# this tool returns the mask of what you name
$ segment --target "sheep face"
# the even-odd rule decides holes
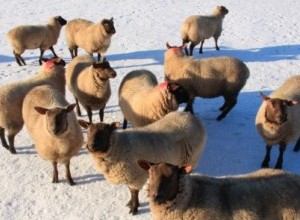
[[[63,18],[60,16],[56,16],[55,19],[59,24],[61,26],[63,26],[67,24],[67,21]]]
[[[46,119],[47,130],[51,135],[58,136],[62,135],[68,128],[67,113],[71,112],[74,108],[76,105],[77,104],[74,104],[70,105],[66,108],[56,108],[48,109],[41,107],[34,107],[35,110],[39,113],[43,115],[45,115]]]
[[[166,45],[167,49],[165,56],[166,58],[167,54],[177,55],[175,56],[181,57],[185,56],[185,54],[183,50],[187,47],[187,44],[183,44],[182,46],[171,46],[167,41]]]
[[[104,153],[108,151],[109,149],[109,143],[110,137],[113,131],[117,129],[118,126],[119,128],[119,124],[118,122],[114,122],[110,124],[100,123],[95,123],[97,124],[87,122],[83,120],[78,120],[79,124],[83,127],[88,129],[87,132],[87,149],[92,153],[96,152],[100,152]]]
[[[102,24],[104,28],[107,33],[108,34],[112,35],[116,33],[116,31],[114,25],[113,18],[109,19],[103,19],[101,22],[101,26]]]
[[[273,123],[277,125],[281,125],[283,123],[287,121],[287,108],[296,104],[297,104],[297,101],[291,100],[293,101],[287,100],[285,100],[277,98],[272,98],[268,97],[261,93],[261,95],[262,99],[266,102],[266,106],[265,115],[267,121]]]
[[[109,63],[110,62],[105,61],[103,62],[93,62],[92,66],[94,75],[97,78],[103,81],[108,80],[110,78],[115,78],[117,74],[111,67]]]
[[[154,202],[160,204],[168,202],[166,201],[171,201],[175,199],[177,195],[179,190],[179,186],[180,176],[187,173],[191,172],[191,165],[181,167],[166,163],[157,163],[157,164],[146,161],[141,160],[137,162],[141,168],[148,171],[149,175],[149,186],[148,191],[150,199]]]
[[[218,14],[222,15],[222,17],[223,17],[230,12],[228,10],[226,7],[222,6],[217,6],[214,10],[215,13]]]
[[[171,82],[169,83],[168,84],[168,89],[175,97],[178,104],[185,103],[187,103],[189,100],[189,93],[183,88],[184,87],[180,85],[177,83]]]

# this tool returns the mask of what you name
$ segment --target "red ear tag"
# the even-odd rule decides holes
[[[47,69],[52,69],[54,65],[53,61],[51,60],[49,60],[44,63],[44,67]]]
[[[157,85],[159,87],[157,88],[163,89],[167,89],[168,87],[168,82],[163,82]]]

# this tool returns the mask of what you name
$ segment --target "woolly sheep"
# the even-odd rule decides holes
[[[23,100],[25,96],[33,87],[44,84],[51,84],[54,86],[64,94],[65,94],[65,68],[64,70],[65,62],[60,58],[54,58],[44,62],[43,66],[40,68],[39,73],[25,80],[18,82],[5,85],[0,88],[0,136],[3,147],[7,148],[11,153],[15,154],[16,152],[14,145],[14,140],[15,136],[22,128],[24,124],[22,114],[22,108]],[[5,129],[7,132],[7,136],[9,144],[7,144],[5,137]]]
[[[87,55],[85,56],[79,56],[73,59],[68,65],[66,69],[66,82],[69,89],[71,91],[75,98],[77,106],[77,112],[78,116],[81,116],[79,102],[83,105],[87,112],[88,113],[89,121],[92,122],[92,110],[99,110],[100,120],[103,121],[104,113],[104,109],[110,97],[111,93],[109,78],[115,78],[117,74],[110,66],[109,62],[106,61],[102,62],[94,62],[93,58]]]
[[[58,183],[58,176],[57,163],[61,163],[65,165],[66,169],[66,177],[69,184],[74,185],[75,184],[70,173],[70,159],[77,154],[83,144],[83,135],[73,110],[76,104],[69,105],[64,96],[61,92],[49,85],[44,85],[33,88],[27,95],[24,100],[22,113],[23,113],[24,122],[29,134],[33,140],[38,154],[40,156],[44,159],[52,162],[53,168],[53,174],[52,183]]]
[[[166,163],[160,163],[156,164],[145,161],[139,161],[140,167],[149,171],[149,185],[148,189],[152,219],[157,220],[163,219],[168,220],[181,219],[185,220],[192,219],[219,220],[240,220],[245,219],[250,220],[277,220],[282,219],[296,220],[300,219],[300,176],[279,170],[269,169],[264,169],[251,173],[243,175],[230,176],[218,178],[201,175],[184,175],[192,171],[190,166],[177,166]]]
[[[84,121],[79,121],[82,127],[88,128],[87,135],[87,148],[94,159],[97,167],[107,180],[115,184],[124,184],[128,186],[131,194],[131,198],[127,205],[130,209],[130,213],[134,214],[138,212],[139,201],[138,196],[139,190],[143,187],[147,180],[148,176],[146,172],[139,168],[136,159],[149,159],[155,161],[165,161],[176,164],[181,165],[189,163],[195,168],[200,158],[206,141],[206,132],[200,120],[188,112],[171,112],[158,121],[143,127],[133,128],[121,131],[115,130],[119,124],[115,122],[111,124],[106,124],[102,123],[94,124],[88,123]]]
[[[183,45],[190,43],[190,54],[192,57],[194,47],[201,42],[201,45],[198,53],[202,53],[203,44],[205,39],[209,39],[210,37],[214,37],[216,50],[219,50],[218,43],[218,38],[220,37],[222,30],[222,26],[223,20],[225,16],[229,11],[223,6],[218,6],[214,9],[213,14],[208,16],[198,15],[194,15],[186,18],[181,26],[181,36]],[[188,51],[186,47],[185,49],[186,55],[188,55]]]
[[[22,25],[14,28],[8,32],[7,36],[10,43],[13,49],[13,53],[15,57],[17,63],[21,66],[26,64],[24,60],[21,56],[26,49],[33,49],[40,48],[40,55],[39,60],[40,66],[42,63],[42,58],[45,50],[50,49],[55,57],[57,57],[53,47],[57,42],[61,28],[68,22],[60,16],[56,16],[49,19],[48,24],[46,25]]]
[[[186,110],[193,112],[193,106],[192,108],[193,101],[196,96],[206,98],[212,98],[220,96],[223,96],[225,101],[220,109],[221,113],[217,118],[218,121],[223,119],[234,106],[236,106],[238,94],[245,84],[249,76],[249,70],[245,64],[241,60],[231,57],[223,56],[225,57],[210,58],[198,60],[191,57],[185,56],[182,50],[184,47],[172,47],[167,42],[167,50],[164,55],[164,64],[165,80],[172,82],[176,82],[183,86],[188,91],[190,96],[190,100],[187,105]]]
[[[168,113],[172,111],[176,111],[181,103],[188,101],[188,94],[183,88],[183,87],[175,83],[166,83],[166,82],[158,84],[156,77],[153,73],[147,70],[136,70],[128,73],[123,79],[120,85],[119,90],[119,105],[124,116],[123,128],[127,128],[127,119],[132,123],[133,127],[138,127],[146,125],[158,120]]]
[[[258,131],[261,136],[266,144],[266,154],[261,166],[265,168],[269,166],[270,156],[272,145],[279,144],[279,155],[275,167],[281,170],[283,161],[283,155],[287,145],[287,143],[294,141],[298,139],[300,135],[300,104],[299,106],[300,98],[300,75],[296,75],[289,78],[277,89],[270,94],[269,97],[261,93],[263,101],[257,113],[256,118],[255,124]],[[295,151],[299,150],[300,146],[299,139],[294,149]]]
[[[72,58],[76,57],[78,53],[78,47],[83,48],[89,55],[93,56],[93,53],[98,53],[98,61],[102,60],[103,61],[105,60],[104,55],[109,47],[111,42],[111,38],[116,32],[114,25],[113,18],[109,19],[104,19],[99,23],[94,23],[88,20],[82,19],[75,19],[70,21],[66,26],[66,32],[65,30],[67,44]],[[101,57],[102,54],[102,59]]]

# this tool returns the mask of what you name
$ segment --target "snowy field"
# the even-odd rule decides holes
[[[293,75],[300,74],[300,1],[290,0],[283,1],[269,0],[236,1],[232,0],[216,1],[202,1],[148,0],[136,1],[132,0],[114,1],[105,0],[99,1],[69,0],[37,1],[14,0],[1,2],[0,17],[0,86],[23,79],[35,74],[39,68],[38,62],[39,50],[27,50],[23,55],[28,66],[19,67],[15,61],[11,48],[6,39],[6,33],[13,27],[23,24],[45,24],[49,17],[60,15],[67,20],[82,18],[97,22],[104,18],[114,18],[116,33],[112,38],[112,43],[107,53],[107,58],[119,76],[111,81],[112,95],[105,111],[104,121],[109,122],[123,120],[117,100],[117,90],[122,79],[129,71],[144,68],[156,73],[159,81],[163,81],[163,57],[167,40],[172,45],[181,45],[179,30],[180,25],[187,16],[194,14],[209,14],[216,5],[223,5],[230,11],[224,20],[223,32],[219,40],[220,51],[215,51],[213,38],[205,42],[202,56],[197,53],[199,46],[194,49],[195,58],[215,57],[224,55],[238,58],[244,61],[250,69],[250,76],[239,97],[238,103],[225,119],[218,123],[215,119],[219,113],[218,109],[223,102],[222,98],[210,99],[196,99],[194,110],[197,116],[203,120],[208,134],[208,140],[201,160],[195,172],[216,176],[247,173],[259,169],[265,153],[265,145],[256,130],[254,123],[256,113],[261,101],[258,91],[264,91],[266,95],[282,84],[284,80]],[[128,187],[109,184],[95,168],[92,160],[85,147],[71,161],[71,172],[78,185],[70,187],[66,182],[64,175],[64,166],[59,166],[61,183],[51,184],[52,168],[50,163],[37,156],[34,146],[25,129],[16,136],[15,143],[18,155],[13,155],[0,146],[0,219],[50,219],[74,220],[81,219],[141,219],[145,220],[151,217],[145,188],[140,193],[141,206],[136,216],[128,215],[128,209],[125,205],[129,199]],[[294,142],[288,146],[284,156],[283,169],[300,174],[300,155],[292,152]],[[63,27],[58,43],[54,47],[58,55],[69,62],[70,56],[65,40]],[[270,166],[274,167],[278,153],[278,147],[273,147]],[[75,101],[69,92],[66,96],[70,103]],[[44,54],[49,57],[52,53],[48,51]],[[94,119],[99,119],[95,112]],[[80,49],[79,54],[85,54]],[[85,113],[84,119],[88,119]]]

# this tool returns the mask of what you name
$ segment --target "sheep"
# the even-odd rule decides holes
[[[224,56],[225,57],[210,58],[198,60],[191,57],[185,56],[182,50],[185,47],[172,47],[167,42],[167,50],[164,55],[164,64],[165,80],[172,82],[176,82],[183,86],[188,91],[190,96],[190,100],[187,104],[186,111],[191,111],[193,114],[193,101],[196,96],[207,98],[212,98],[220,96],[223,96],[225,101],[220,109],[221,113],[217,118],[218,121],[222,120],[236,104],[238,95],[240,91],[244,86],[250,74],[246,65],[240,60],[232,57]]]
[[[9,150],[12,154],[16,153],[14,142],[15,135],[21,130],[24,124],[22,114],[22,108],[23,100],[25,96],[33,87],[44,84],[51,84],[54,86],[64,94],[65,94],[65,68],[64,70],[65,62],[61,58],[57,57],[52,59],[45,61],[39,71],[39,73],[25,80],[18,82],[5,85],[0,88],[0,136],[3,147]],[[5,129],[7,131],[8,145],[5,137]]]
[[[105,59],[104,55],[109,47],[111,42],[111,38],[116,32],[114,25],[113,17],[110,19],[104,19],[100,21],[102,22],[96,23],[92,22],[88,20],[82,19],[73,19],[66,25],[66,29],[65,34],[68,47],[72,58],[76,57],[78,53],[78,47],[83,48],[91,57],[95,51],[98,55],[98,61],[104,61]]]
[[[81,112],[79,102],[83,105],[86,110],[88,114],[89,121],[92,122],[92,110],[99,110],[100,121],[103,121],[104,115],[104,109],[111,95],[111,90],[110,85],[109,78],[115,78],[117,74],[111,67],[108,61],[100,62],[95,62],[92,57],[86,55],[84,56],[79,56],[73,59],[68,65],[66,69],[66,82],[69,89],[74,96],[76,101],[77,107],[77,112],[78,116],[81,116]]]
[[[66,169],[66,179],[70,185],[74,185],[75,183],[72,178],[70,171],[70,159],[77,154],[83,144],[83,135],[80,127],[73,110],[75,108],[76,104],[69,105],[64,96],[61,92],[50,85],[42,85],[34,88],[25,96],[22,111],[24,122],[28,132],[34,142],[38,155],[44,159],[52,162],[53,168],[53,172],[52,183],[58,183],[58,176],[57,163],[61,163],[65,165]]]
[[[129,213],[136,214],[138,210],[139,202],[138,196],[139,190],[143,187],[146,182],[148,177],[147,173],[140,169],[135,161],[138,159],[148,159],[156,161],[165,161],[176,164],[181,165],[189,163],[195,168],[200,158],[206,141],[206,131],[200,120],[188,112],[183,112],[175,111],[168,114],[159,120],[143,127],[132,128],[120,131],[115,129],[120,125],[117,121],[110,124],[99,123],[95,124],[90,123],[80,120],[79,122],[82,127],[87,128],[87,148],[93,158],[97,168],[105,177],[110,182],[116,184],[124,184],[128,186],[131,194],[131,197],[127,205],[130,209]]]
[[[280,169],[282,168],[283,159],[283,155],[287,145],[287,143],[291,142],[299,138],[300,134],[300,87],[299,89],[300,81],[300,75],[296,75],[289,78],[278,88],[274,91],[268,96],[261,93],[261,96],[263,101],[257,112],[255,122],[257,130],[260,135],[266,144],[266,153],[263,161],[261,165],[264,168],[269,167],[270,156],[272,145],[279,144],[279,155],[276,163],[275,168]],[[299,140],[294,149],[295,152],[299,149],[300,145]]]
[[[212,15],[207,16],[199,15],[194,15],[189,17],[185,19],[181,26],[180,31],[181,32],[182,44],[188,44],[190,41],[190,51],[189,55],[192,56],[194,47],[201,42],[201,45],[199,51],[200,54],[203,53],[202,48],[203,48],[204,40],[213,37],[215,41],[215,46],[216,50],[219,50],[218,43],[218,39],[222,32],[222,25],[225,15],[229,13],[228,9],[223,6],[217,6],[213,11]],[[185,49],[186,55],[188,55],[188,51],[186,47]]]
[[[49,19],[47,25],[24,25],[18,26],[12,29],[8,32],[7,37],[13,49],[13,53],[17,62],[19,66],[26,65],[25,60],[21,56],[26,49],[34,49],[39,48],[40,50],[39,64],[42,65],[42,58],[45,50],[50,49],[55,57],[57,57],[53,47],[57,42],[61,28],[68,22],[60,16],[56,16]]]
[[[119,90],[119,105],[124,116],[123,130],[127,127],[127,120],[131,121],[133,127],[138,127],[146,125],[158,120],[168,113],[172,111],[176,111],[181,103],[189,101],[188,94],[183,87],[175,83],[167,83],[165,82],[158,84],[156,77],[153,73],[147,70],[142,69],[129,72],[123,79],[120,85]]]
[[[185,175],[193,170],[190,165],[178,166],[167,163],[154,163],[146,161],[138,161],[140,167],[145,170],[148,170],[149,178],[148,194],[152,219],[157,220],[165,219],[166,220],[181,219],[185,220],[192,219],[219,220],[239,220],[243,219],[252,220],[277,220],[282,219],[296,220],[300,219],[300,176],[280,170],[268,169],[262,169],[248,174],[222,177],[211,177],[197,174]]]

